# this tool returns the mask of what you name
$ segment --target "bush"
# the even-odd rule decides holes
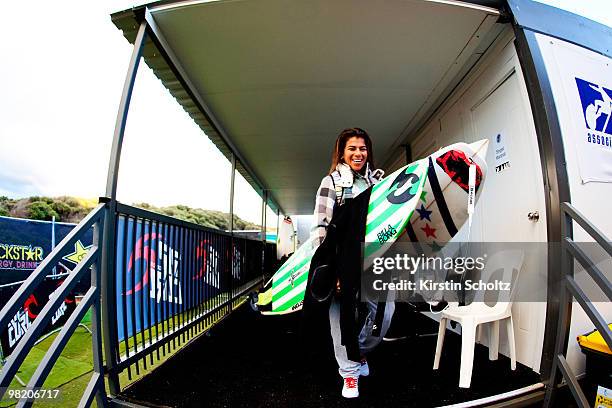
[[[2,216],[6,216],[10,217],[10,214],[11,210],[15,205],[15,200],[12,200],[4,196],[0,197],[0,215]]]
[[[62,219],[66,219],[73,211],[74,210],[78,210],[72,208],[67,204],[61,201],[55,201],[51,206],[51,207]]]
[[[82,207],[82,205],[76,198],[65,196],[61,197],[58,198],[64,203],[70,207],[74,209],[78,209],[78,208]]]
[[[34,201],[29,204],[27,208],[28,218],[38,220],[45,220],[50,221],[55,216],[59,222],[59,215],[47,202],[43,201]]]
[[[43,202],[47,204],[51,204],[55,201],[53,199],[49,197],[33,196],[31,197],[29,197],[28,201],[31,203],[39,202]]]

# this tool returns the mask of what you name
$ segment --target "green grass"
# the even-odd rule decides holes
[[[77,406],[93,372],[93,358],[91,334],[80,325],[73,334],[53,367],[42,388],[47,389],[60,389],[59,400],[40,400],[35,402],[34,407],[73,407]],[[146,358],[147,369],[145,370],[141,362],[139,366],[140,373],[136,375],[135,366],[131,367],[131,380],[128,376],[128,371],[124,370],[119,376],[121,386],[124,388],[147,375],[182,349],[189,341],[181,342],[177,341],[183,337],[179,336],[175,339],[175,347],[164,346],[166,349],[165,356],[160,347],[159,354],[161,358],[157,359],[157,352],[153,353],[154,364],[150,366],[150,357]],[[17,374],[21,380],[27,383],[56,337],[58,333],[54,333],[39,344],[34,346],[22,364]],[[206,319],[201,329],[195,332],[191,340],[207,330],[225,316],[225,310],[221,309],[218,313]],[[18,400],[8,398],[7,394],[0,402],[0,408],[15,406]],[[157,325],[160,332],[174,328],[172,318]],[[133,351],[135,340],[139,347],[143,337],[139,334],[128,339],[129,348]],[[218,298],[211,300],[208,306],[220,303],[227,299],[227,293]],[[13,390],[24,389],[21,385],[14,379],[8,388]],[[91,327],[90,309],[82,321],[86,326]],[[119,348],[120,355],[125,354],[126,344],[123,340]],[[242,299],[234,302],[233,307],[236,308],[247,300]],[[145,341],[149,341],[149,329],[143,332]],[[151,338],[155,340],[155,326],[151,330]],[[179,317],[175,318],[178,326]],[[185,312],[186,321],[189,315]]]
[[[60,389],[60,396],[59,400],[51,400],[44,402],[36,402],[35,406],[76,406],[93,370],[93,364],[91,336],[89,332],[80,326],[71,337],[47,378],[42,388],[47,389]],[[27,383],[57,335],[57,332],[33,347],[21,366],[17,374],[21,380]],[[0,407],[10,407],[18,402],[14,399],[10,399],[6,394],[0,402]],[[15,378],[8,388],[13,390],[24,389]],[[84,377],[84,385],[78,392],[74,389],[81,377]]]

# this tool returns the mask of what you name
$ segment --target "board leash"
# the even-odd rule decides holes
[[[476,174],[476,165],[470,157],[469,173],[468,180],[468,204],[467,208],[468,218],[468,228],[467,241],[469,241],[471,234],[471,230],[473,215],[475,207],[475,196]]]

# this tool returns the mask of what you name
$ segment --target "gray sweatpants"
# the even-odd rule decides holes
[[[339,367],[339,373],[341,377],[359,377],[360,365],[359,361],[352,361],[347,358],[347,354],[346,347],[341,344],[340,313],[340,302],[334,298],[330,306],[329,313],[330,325],[334,348],[335,357]],[[368,314],[359,335],[359,345],[361,354],[364,355],[372,350],[379,344],[389,328],[396,304],[391,300],[386,305],[382,326],[379,336],[372,336],[373,327],[377,309],[377,303],[372,301],[367,301]]]

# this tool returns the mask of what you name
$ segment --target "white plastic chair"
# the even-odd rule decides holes
[[[503,270],[501,282],[512,282],[511,293],[499,292],[499,300],[492,306],[488,306],[484,301],[485,290],[478,291],[472,303],[464,306],[453,305],[442,312],[438,333],[436,350],[433,369],[438,369],[448,320],[456,321],[462,325],[462,343],[459,388],[469,388],[471,383],[476,335],[477,328],[484,323],[491,323],[489,334],[490,339],[489,354],[489,360],[496,360],[498,356],[499,342],[499,321],[505,320],[510,351],[511,365],[512,370],[516,370],[516,354],[512,315],[511,313],[513,293],[516,287],[524,257],[523,250],[506,250],[495,254],[488,260],[482,273],[480,281],[487,282],[496,271]],[[512,280],[513,270],[517,271],[516,279]]]

